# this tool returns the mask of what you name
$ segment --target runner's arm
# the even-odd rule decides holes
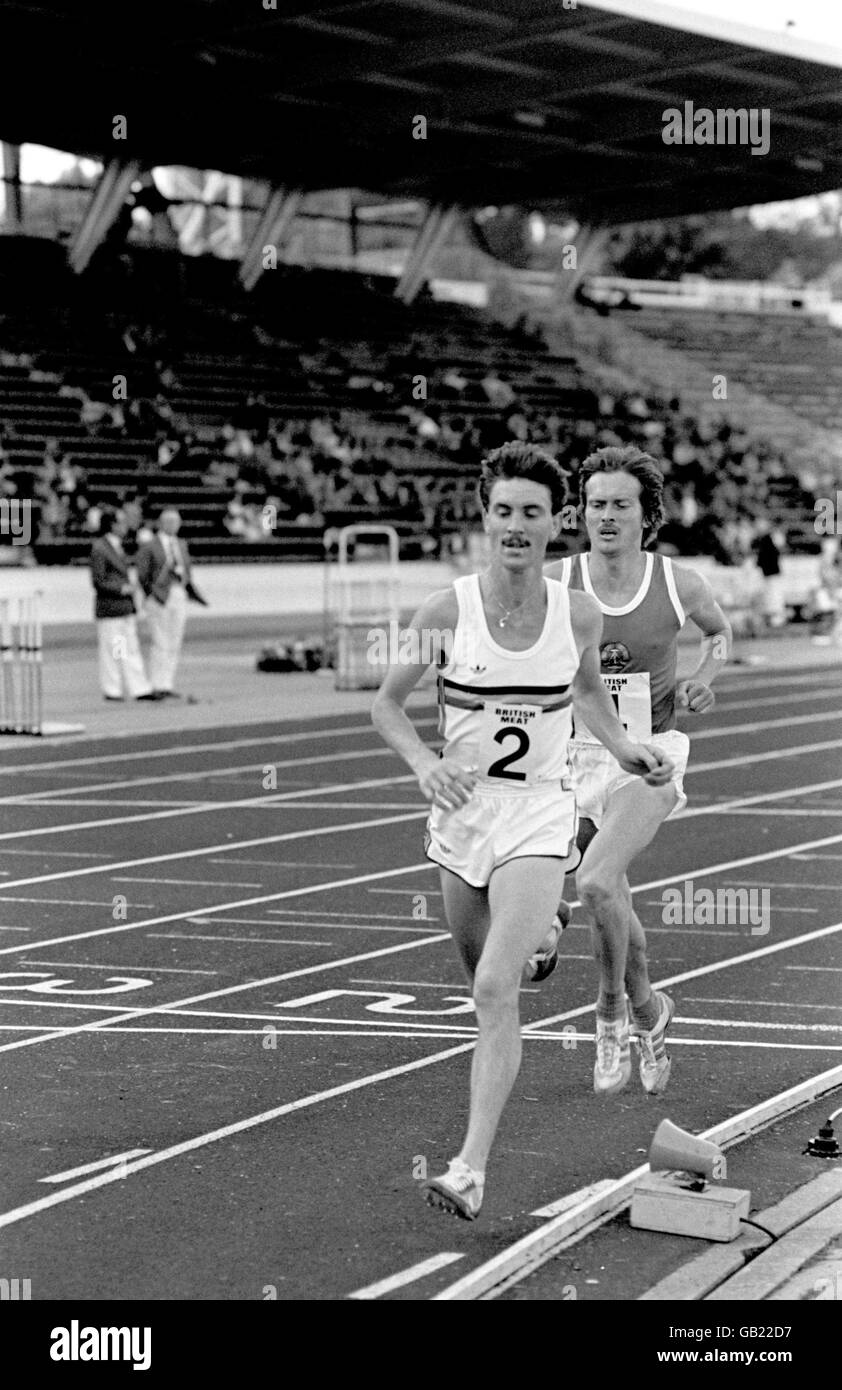
[[[731,649],[732,634],[730,625],[714,596],[710,584],[702,575],[692,569],[674,565],[673,569],[679,598],[686,614],[702,632],[698,665],[689,677],[679,682],[676,687],[676,705],[696,713],[707,713],[715,706],[715,696],[710,687],[727,663]]]
[[[407,764],[418,778],[420,788],[427,800],[452,808],[470,800],[476,776],[440,758],[419,736],[404,709],[406,701],[422,676],[446,649],[445,656],[451,653],[458,616],[457,602],[452,590],[442,590],[435,593],[421,606],[402,635],[397,651],[391,651],[389,668],[373,703],[371,714],[373,724],[384,740]]]
[[[602,632],[602,616],[597,604],[590,596],[577,591],[571,591],[571,622],[579,651],[579,668],[573,684],[575,708],[596,738],[607,748],[625,770],[644,777],[650,785],[661,785],[669,781],[673,771],[673,765],[659,749],[631,740],[624,729],[612,700],[601,678],[599,656],[599,644]]]

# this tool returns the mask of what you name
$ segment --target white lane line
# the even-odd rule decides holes
[[[271,1109],[179,1143],[131,1162],[119,1170],[96,1175],[61,1191],[0,1214],[0,1228],[8,1227],[28,1217],[141,1171],[282,1117],[363,1088],[409,1073],[471,1049],[473,1041],[410,1062],[359,1078]]]
[[[347,1297],[352,1300],[374,1300],[394,1290],[415,1282],[438,1270],[464,1258],[464,1253],[443,1252],[389,1277],[351,1293]]]
[[[744,880],[722,880],[727,886],[740,886],[748,888],[760,888],[794,890],[802,892],[827,891],[842,893],[842,882],[830,885],[813,883],[780,882],[773,880],[762,881]]]
[[[21,964],[45,965],[61,968],[111,970],[133,970],[140,974],[152,972],[157,973],[182,973],[194,975],[200,975],[217,976],[220,972],[212,970],[154,966],[150,965],[134,966],[128,966],[124,963],[120,965],[106,965],[79,961],[69,962],[40,960],[31,962],[21,958]]]
[[[127,883],[140,883],[189,886],[196,888],[236,887],[259,888],[263,886],[261,882],[218,880],[208,880],[204,881],[192,879],[148,877],[144,876],[114,876],[112,878],[114,882]]]
[[[25,1008],[33,1008],[66,1010],[71,1009],[104,1013],[120,1013],[124,1010],[122,1005],[95,1004],[82,1002],[62,1000],[57,997],[51,1000],[49,996],[45,994],[38,998],[25,999],[18,997],[12,999],[0,998],[0,1004]],[[48,1029],[51,1025],[43,1024],[42,1028]],[[0,993],[2,993],[2,983],[0,983]]]
[[[89,798],[83,797],[71,798],[68,794],[57,800],[46,793],[42,795],[35,793],[27,795],[27,800],[19,803],[23,807],[37,808],[41,806],[66,808],[93,807],[157,807],[164,806],[184,809],[190,807],[207,805],[206,799],[199,800],[147,799],[135,798],[125,799],[109,797],[105,798]],[[5,804],[0,798],[0,805]]]
[[[429,981],[407,980],[390,980],[359,977],[353,977],[349,983],[360,983],[391,986],[407,986],[461,991],[467,996],[470,992],[470,987],[464,980],[457,984],[452,984]],[[519,993],[540,993],[540,989],[522,989]]]
[[[12,881],[0,887],[4,894],[6,889],[49,881],[57,881],[103,873],[110,876],[117,870],[192,858],[202,858],[212,853],[219,854],[229,847],[224,842],[212,845],[81,868],[66,870]],[[288,832],[238,841],[229,842],[232,849],[279,843],[343,833],[385,825],[398,824],[426,817],[428,813],[426,809],[404,814],[319,826],[312,829]],[[276,895],[269,895],[268,901]]]
[[[725,814],[735,816],[760,816],[788,818],[796,817],[811,818],[834,817],[839,821],[841,812],[818,808],[811,810],[796,808],[765,808],[761,806],[749,808],[733,808],[729,806],[722,807]]]
[[[30,932],[34,928],[15,926],[0,926],[0,931]]]
[[[375,894],[384,894],[415,895],[417,891],[422,891],[428,897],[443,897],[441,890],[434,890],[427,888],[421,890],[417,890],[412,888],[369,888],[368,892]]]
[[[204,941],[223,941],[254,944],[270,944],[286,946],[307,946],[328,947],[333,944],[328,942],[285,938],[268,938],[248,937],[229,935],[207,935],[180,933],[147,933],[148,939],[170,939]]]
[[[57,1174],[38,1179],[39,1183],[57,1184],[95,1172],[107,1169],[152,1152],[149,1148],[139,1148],[115,1155]]]
[[[268,915],[288,916],[293,915],[301,917],[312,916],[339,917],[345,920],[358,917],[362,921],[395,921],[408,923],[418,919],[413,918],[404,914],[376,913],[338,912],[317,909],[311,910],[303,909],[267,909]],[[422,921],[435,922],[439,921],[438,917],[423,917]]]
[[[317,914],[317,920],[306,918],[285,919],[279,923],[267,918],[220,917],[213,920],[202,921],[198,915],[191,915],[187,920],[198,925],[255,925],[265,928],[276,927],[315,928],[319,930],[376,933],[438,934],[440,928],[387,925],[374,925],[364,922],[350,924],[346,923],[329,922],[319,919]],[[585,956],[581,959],[593,959]],[[253,939],[247,937],[243,940]]]
[[[104,901],[100,900],[44,899],[39,897],[9,896],[3,900],[10,903],[22,903],[56,905],[67,907],[93,906],[113,909],[114,905],[113,900]],[[132,903],[131,907],[152,910],[156,904]]]
[[[288,867],[314,869],[319,868],[335,870],[340,869],[352,869],[357,867],[356,862],[328,861],[296,861],[270,860],[243,858],[231,856],[217,859],[210,859],[209,863],[226,865],[237,864],[283,868]]]
[[[797,1011],[805,1009],[842,1012],[842,1005],[818,1004],[806,1004],[800,1001],[794,1001],[722,998],[682,995],[682,1003],[700,1002],[704,1004],[739,1005],[745,1005],[751,1007],[767,1007],[782,1008]]]
[[[793,965],[784,967],[784,969],[827,973],[842,973],[842,967],[828,966]]]
[[[0,854],[19,856],[34,856],[40,859],[61,858],[102,859],[101,853],[96,852],[64,851],[40,848],[36,849],[26,849],[15,846],[10,848],[0,848]]]
[[[115,1025],[108,1031],[117,1034],[164,1034],[204,1036],[229,1035],[243,1035],[261,1038],[267,1036],[265,1028],[241,1027],[219,1028],[208,1025],[203,1027],[150,1025],[146,1026]],[[374,1027],[368,1031],[337,1028],[279,1028],[273,1026],[272,1037],[331,1038],[335,1037],[368,1038],[373,1037],[381,1039],[385,1036],[382,1029]],[[403,1031],[389,1032],[388,1037],[426,1041],[435,1040],[451,1040],[455,1037],[463,1036],[468,1037],[468,1033],[432,1031],[419,1032],[415,1027],[407,1026]],[[19,1033],[41,1031],[42,1024],[16,1024],[0,1022],[0,1032]],[[469,1046],[473,1046],[475,1034],[470,1036]],[[835,1050],[814,1048],[811,1044],[808,1050]],[[567,1039],[580,1035],[564,1034]],[[696,1046],[706,1045],[697,1040]]]
[[[800,1031],[822,1033],[842,1033],[842,1025],[819,1023],[809,1024],[790,1021],[782,1022],[764,1022],[749,1020],[739,1020],[712,1018],[705,1018],[686,1016],[680,1017],[676,1015],[675,1022],[687,1025],[710,1027],[757,1029],[767,1031]]]

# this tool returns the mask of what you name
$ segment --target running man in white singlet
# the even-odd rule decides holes
[[[715,706],[711,683],[727,661],[731,630],[705,579],[693,570],[647,550],[663,521],[663,476],[652,457],[632,446],[600,449],[583,462],[580,472],[580,498],[591,550],[546,566],[546,574],[594,597],[604,615],[600,654],[602,678],[631,737],[656,745],[675,765],[671,782],[651,787],[628,775],[594,736],[585,709],[575,707],[571,755],[580,821],[578,844],[584,855],[576,875],[579,898],[594,920],[594,952],[600,972],[593,1089],[600,1094],[617,1094],[631,1076],[630,1036],[638,1040],[640,1080],[647,1094],[661,1094],[668,1083],[671,1065],[664,1038],[674,1011],[673,1000],[650,987],[644,931],[632,905],[627,873],[632,860],[652,840],[660,824],[686,804],[682,780],[689,753],[689,738],[676,728],[675,708],[703,714]],[[688,617],[703,633],[699,663],[691,678],[676,683],[676,640]]]
[[[494,451],[483,461],[480,492],[491,557],[489,568],[432,595],[411,621],[416,640],[392,665],[372,708],[373,723],[416,774],[431,808],[425,849],[439,866],[446,918],[473,989],[479,1034],[473,1060],[469,1122],[465,1143],[445,1174],[424,1184],[429,1204],[473,1220],[481,1207],[486,1164],[498,1122],[520,1066],[519,990],[524,966],[539,946],[562,893],[566,860],[576,841],[576,811],[567,758],[573,692],[590,728],[629,774],[663,787],[674,773],[670,759],[626,735],[599,675],[600,613],[595,599],[542,576],[548,540],[558,534],[567,493],[564,473],[554,459],[535,446],[515,442]],[[443,753],[439,755],[422,742],[402,707],[432,660],[437,660]]]

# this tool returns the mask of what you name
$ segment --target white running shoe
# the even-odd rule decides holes
[[[665,1036],[675,1011],[675,1002],[662,991],[654,991],[661,1007],[659,1017],[653,1029],[649,1031],[640,1030],[634,1025],[632,1031],[639,1048],[639,1074],[644,1090],[651,1095],[660,1095],[666,1090],[671,1070],[671,1060],[665,1049]]]
[[[422,1192],[428,1205],[468,1220],[474,1220],[478,1215],[482,1204],[484,1188],[484,1176],[472,1169],[460,1158],[452,1159],[445,1174],[430,1179],[422,1184]]]
[[[596,1058],[594,1066],[594,1091],[598,1094],[612,1095],[620,1092],[627,1085],[631,1075],[630,1038],[628,1014],[621,1021],[607,1022],[596,1018]]]

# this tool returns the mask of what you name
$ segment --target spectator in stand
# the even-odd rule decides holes
[[[14,469],[6,457],[5,458],[0,461],[0,496],[8,498],[18,495],[18,487],[16,482]]]
[[[48,544],[63,541],[66,537],[70,512],[69,504],[66,498],[61,498],[54,491],[49,491],[41,502],[39,513],[39,521],[38,544]]]
[[[516,395],[512,387],[499,376],[494,368],[491,368],[481,382],[482,388],[488,401],[495,409],[504,410],[513,405],[516,399]]]
[[[60,496],[66,496],[72,500],[73,496],[86,484],[86,473],[82,468],[75,464],[70,456],[64,456],[58,464],[57,471],[53,486]]]
[[[110,416],[110,406],[103,402],[92,397],[86,393],[82,393],[82,402],[80,412],[80,419],[90,436],[97,436]]]

